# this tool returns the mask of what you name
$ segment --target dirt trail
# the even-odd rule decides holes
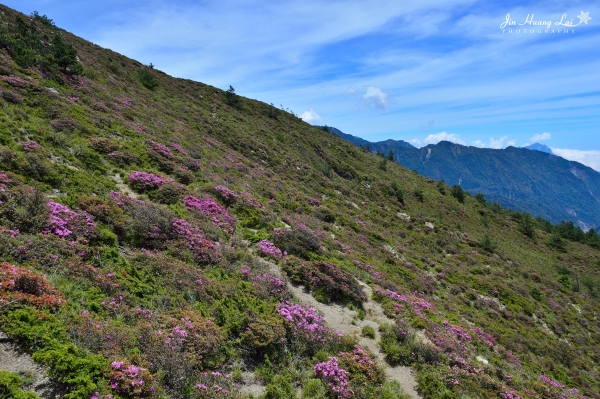
[[[289,290],[293,293],[297,300],[314,308],[323,316],[329,327],[345,334],[356,336],[359,340],[359,345],[364,348],[368,348],[377,358],[384,369],[387,377],[398,382],[406,393],[413,399],[421,399],[415,388],[417,384],[412,371],[410,367],[402,366],[391,367],[385,360],[385,357],[378,345],[380,339],[380,335],[378,329],[379,324],[386,323],[393,324],[394,320],[390,319],[385,315],[381,306],[376,302],[372,300],[372,291],[370,287],[361,282],[362,287],[370,300],[364,304],[366,316],[363,321],[355,317],[358,313],[340,305],[334,304],[326,304],[319,302],[311,295],[300,286],[288,285]],[[373,339],[361,336],[361,329],[367,325],[371,326],[375,331],[375,338]]]
[[[297,300],[314,308],[323,316],[328,326],[345,334],[357,336],[360,345],[373,353],[383,367],[388,378],[397,381],[406,393],[413,399],[423,399],[416,390],[417,383],[411,368],[406,366],[390,366],[385,360],[385,356],[379,347],[378,343],[381,338],[378,328],[383,323],[393,324],[394,320],[386,316],[381,305],[373,300],[373,291],[365,282],[358,281],[369,300],[363,304],[366,315],[365,319],[361,320],[355,317],[359,313],[337,304],[326,304],[319,302],[301,286],[295,286],[290,283],[287,284],[288,288]],[[272,274],[281,278],[285,278],[278,265],[262,259],[258,263]],[[367,325],[371,326],[375,331],[375,339],[360,336],[362,328]],[[425,342],[429,341],[422,332],[416,331],[417,338]]]

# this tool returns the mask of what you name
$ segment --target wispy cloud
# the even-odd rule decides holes
[[[541,141],[548,140],[551,138],[551,134],[547,132],[543,132],[545,133],[535,135],[530,138],[530,142],[532,142],[532,143]]]
[[[579,162],[595,170],[600,172],[600,151],[595,150],[583,151],[581,150],[569,149],[551,148],[552,152],[557,155],[569,160]]]
[[[372,107],[377,109],[381,109],[386,111],[388,110],[389,96],[378,87],[368,86],[364,95],[362,96],[365,101],[364,103],[366,107]]]

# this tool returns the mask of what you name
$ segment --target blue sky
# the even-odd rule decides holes
[[[312,124],[326,124],[368,140],[402,139],[421,146],[444,139],[464,144],[495,148],[541,142],[568,159],[579,161],[600,170],[600,4],[596,1],[385,0],[355,1],[268,1],[100,0],[93,2],[78,0],[3,0],[4,4],[28,14],[35,10],[50,17],[60,27],[93,42],[155,67],[173,76],[193,79],[225,89],[232,85],[238,94],[288,108]],[[523,24],[528,20],[552,23],[546,34],[546,26]],[[580,25],[568,27],[555,24],[562,19]],[[509,13],[515,24],[500,28]]]

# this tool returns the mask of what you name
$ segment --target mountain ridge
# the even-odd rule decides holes
[[[548,152],[527,148],[508,147],[504,149],[488,149],[462,145],[444,141],[426,146],[419,149],[413,146],[399,145],[386,146],[387,141],[378,142],[378,151],[387,155],[389,151],[394,151],[394,160],[406,167],[436,180],[444,179],[450,185],[458,184],[473,195],[480,192],[503,206],[528,212],[535,216],[540,216],[554,223],[572,220],[586,230],[600,224],[600,173],[576,161],[570,161]],[[359,142],[363,146],[370,146],[374,144],[365,140]]]

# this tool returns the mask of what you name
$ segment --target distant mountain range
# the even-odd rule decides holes
[[[396,162],[425,176],[438,180],[442,179],[451,186],[457,184],[472,194],[483,193],[488,201],[496,201],[505,207],[528,212],[535,216],[540,216],[554,223],[564,220],[576,223],[584,230],[594,227],[600,226],[600,173],[580,163],[568,160],[552,154],[550,147],[537,143],[521,148],[491,149],[466,146],[444,141],[434,145],[428,145],[420,149],[403,140],[391,140],[372,142],[344,133],[334,128],[329,128],[331,132],[355,144],[374,152],[388,154],[392,150]]]

